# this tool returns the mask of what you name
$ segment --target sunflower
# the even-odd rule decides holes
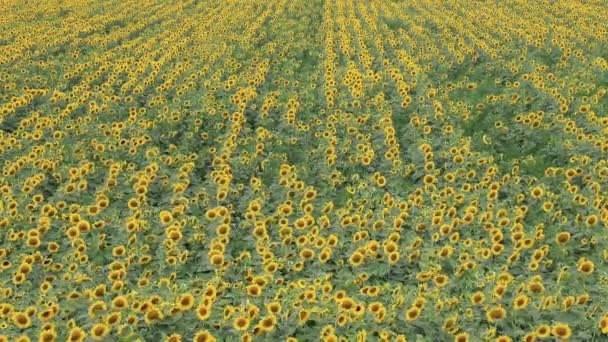
[[[456,335],[454,339],[454,342],[469,342],[469,334],[465,332],[462,332],[457,334]]]
[[[470,300],[473,305],[478,305],[482,304],[485,300],[485,295],[483,292],[479,291],[475,293],[470,297]]]
[[[180,334],[174,333],[176,334],[172,334],[168,336],[167,336],[163,342],[182,342],[182,337]]]
[[[433,282],[439,287],[443,287],[449,284],[449,278],[445,275],[441,274],[433,277]]]
[[[595,266],[593,262],[587,259],[582,258],[578,265],[578,270],[582,273],[586,275],[590,275],[594,272]]]
[[[572,331],[569,325],[560,323],[554,325],[551,329],[551,334],[557,338],[559,340],[565,340],[569,339],[572,335]]]
[[[127,204],[129,209],[134,210],[140,207],[141,203],[140,202],[137,198],[132,198],[128,200]]]
[[[530,301],[530,297],[526,296],[528,295],[520,294],[514,299],[513,304],[513,308],[516,310],[522,310],[526,308]]]
[[[85,340],[86,334],[84,330],[78,327],[74,327],[70,329],[67,341],[72,342],[80,342]]]
[[[261,295],[262,291],[260,286],[256,284],[252,284],[252,285],[247,286],[247,294],[252,297],[257,297]]]
[[[112,300],[112,306],[113,308],[118,310],[122,310],[128,307],[129,303],[127,297],[125,296],[119,295]]]
[[[193,307],[194,303],[194,297],[191,293],[187,293],[182,295],[177,299],[176,304],[177,308],[182,311],[190,310]]]
[[[313,259],[315,257],[315,253],[312,249],[306,248],[305,248],[300,252],[300,256],[302,259],[309,260]]]
[[[110,331],[110,327],[107,324],[103,323],[96,323],[98,324],[94,324],[90,330],[90,336],[95,340],[104,340],[107,335],[108,335]]]
[[[260,321],[258,325],[260,328],[262,332],[270,332],[275,329],[276,322],[276,318],[273,316],[267,316]]]
[[[233,320],[233,326],[235,330],[242,331],[247,330],[247,329],[249,326],[250,322],[248,317],[246,316],[239,316]]]
[[[492,307],[486,311],[486,317],[489,322],[494,322],[499,321],[505,318],[506,316],[506,311],[503,307],[499,306],[496,306]]]
[[[301,326],[302,325],[308,321],[310,317],[311,313],[309,310],[305,309],[301,309],[298,313],[298,322]]]
[[[540,338],[545,338],[550,336],[552,330],[550,326],[545,324],[538,326],[535,331],[537,336]]]
[[[193,342],[216,342],[216,338],[207,330],[201,330],[197,332],[196,332],[193,339]]]
[[[571,238],[571,234],[568,232],[561,232],[557,234],[556,235],[555,240],[558,244],[563,245],[567,243]]]
[[[530,332],[532,333],[527,333],[523,338],[523,342],[535,342],[537,340],[537,336],[536,332]]]
[[[541,187],[537,186],[538,187],[534,187],[531,191],[531,196],[536,199],[537,199],[543,196],[544,192],[544,191]]]
[[[168,211],[161,211],[159,214],[159,218],[162,224],[166,225],[170,224],[173,220],[173,215]]]
[[[599,327],[602,334],[608,334],[608,314],[605,314],[601,319],[599,323]]]
[[[40,342],[51,342],[55,341],[57,337],[57,333],[53,330],[45,330],[40,333],[38,340]]]
[[[197,307],[196,312],[196,314],[198,318],[198,319],[203,321],[208,319],[210,317],[211,313],[211,307],[206,305],[201,304]]]
[[[122,317],[122,316],[121,312],[113,312],[106,316],[105,320],[106,324],[110,325],[111,326],[115,325],[119,323]]]
[[[152,324],[157,321],[161,320],[164,316],[162,312],[156,308],[152,307],[151,309],[147,310],[145,314],[144,319],[147,324]]]
[[[272,314],[276,314],[280,312],[281,312],[281,306],[280,302],[272,302],[268,304],[267,303],[266,307],[268,311]]]
[[[412,307],[406,311],[405,315],[405,319],[408,321],[415,321],[419,316],[421,312],[421,311],[418,307],[414,306]]]
[[[358,267],[362,265],[363,261],[365,260],[365,256],[362,254],[356,251],[349,257],[349,261],[354,267]]]
[[[13,322],[17,327],[21,329],[25,329],[31,326],[32,322],[30,316],[26,314],[28,313],[22,312],[14,312],[11,317]]]

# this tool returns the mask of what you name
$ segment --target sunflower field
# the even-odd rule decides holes
[[[444,1],[418,0],[136,0],[0,0],[0,341],[148,341],[157,342],[266,341],[299,342],[428,341],[608,341],[608,3],[603,0],[478,0]]]

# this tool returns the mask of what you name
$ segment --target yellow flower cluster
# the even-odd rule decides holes
[[[608,339],[608,159],[608,63],[605,1],[452,1],[324,0],[40,1],[35,4],[11,0],[3,1],[0,41],[0,341],[108,341],[334,341],[602,341]]]

